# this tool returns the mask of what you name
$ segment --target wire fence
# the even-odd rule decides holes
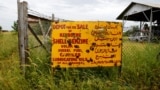
[[[150,42],[150,43],[146,41],[140,41],[142,42],[138,41],[131,40],[130,41],[129,36],[123,36],[123,40],[122,53],[122,61],[125,66],[123,67],[127,67],[135,65],[134,66],[134,68],[143,67],[141,66],[147,65],[144,67],[151,66],[149,65],[155,63],[159,62],[160,56],[159,51],[160,53],[159,49],[160,51],[160,47],[159,43]],[[129,66],[126,66],[127,65]]]
[[[131,60],[129,61],[135,62],[135,60],[143,61],[145,62],[147,60],[151,60],[155,61],[157,58],[157,56],[159,52],[158,49],[159,51],[159,44],[154,43],[142,42],[138,42],[130,40],[128,36],[123,36],[122,57],[122,62],[126,63],[125,61]],[[32,27],[40,39],[44,40],[46,39],[41,39],[46,37],[43,37],[43,34],[46,34],[48,31],[49,27],[51,27],[51,21],[53,18],[53,17],[46,15],[43,14],[38,12],[31,9],[28,9],[28,14],[41,18],[44,18],[50,21],[39,21],[39,23],[35,24],[31,24]],[[54,17],[54,20],[64,21],[66,20],[56,17]],[[40,46],[38,45],[34,46],[36,47]],[[38,32],[39,30],[40,32],[40,33]],[[141,63],[143,63],[142,61]]]

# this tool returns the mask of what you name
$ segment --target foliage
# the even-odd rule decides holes
[[[18,32],[18,25],[17,21],[14,21],[13,26],[11,26],[14,31]]]
[[[134,33],[138,31],[139,31],[139,27],[137,26],[131,26],[131,29],[126,31],[123,35],[125,36],[129,36],[129,35]]]
[[[86,68],[68,68],[64,69],[60,68],[52,69],[50,67],[50,55],[46,53],[46,52],[43,48],[39,47],[38,48],[30,49],[29,55],[30,55],[29,59],[31,63],[25,67],[27,68],[25,78],[21,73],[21,71],[19,67],[18,46],[17,44],[18,42],[16,34],[13,34],[13,32],[8,32],[10,33],[6,33],[0,34],[0,48],[0,62],[0,88],[3,90],[159,90],[160,88],[160,61],[156,61],[156,56],[159,52],[160,47],[158,44],[150,43],[143,43],[131,42],[124,38],[125,39],[123,43],[122,60],[123,65],[122,66],[122,71],[121,76],[118,76],[118,72],[117,67],[106,67]],[[30,37],[29,47],[30,46],[31,47],[35,45],[35,40]]]
[[[0,30],[2,30],[2,26],[0,26]]]
[[[2,26],[0,26],[0,33],[2,30]]]

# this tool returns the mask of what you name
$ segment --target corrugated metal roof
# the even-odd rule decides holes
[[[151,9],[147,9],[147,7],[152,8],[154,10],[159,11],[155,13],[154,16],[154,20],[156,20],[156,18],[160,18],[160,4],[146,3],[147,2],[141,3],[135,2],[131,2],[127,7],[117,18],[117,19],[122,20],[125,18],[127,18],[125,20],[141,21],[147,21],[147,19],[145,19],[143,13],[145,12],[146,13],[148,17],[150,17],[150,13]],[[133,5],[135,8],[137,4],[138,5],[146,7],[146,10],[141,12],[131,14],[127,16],[125,16],[126,12],[127,14],[129,10],[133,9]],[[140,7],[139,9],[141,9]]]
[[[143,2],[143,3],[134,2],[132,3],[140,4],[148,6],[155,8],[160,8],[160,4],[150,3]]]

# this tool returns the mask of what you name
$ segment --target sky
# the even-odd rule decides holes
[[[139,2],[139,0],[19,0],[22,1],[27,1],[28,3],[28,9],[31,10],[41,13],[48,16],[52,16],[53,13],[55,16],[56,17],[68,20],[75,20],[96,21],[117,21],[116,19],[121,12],[133,1],[135,2]],[[5,30],[12,30],[11,26],[12,26],[14,21],[17,21],[18,14],[17,13],[17,0],[0,0],[0,26],[2,26],[2,29]],[[160,4],[160,0],[141,0],[141,2],[145,2],[158,3]],[[129,22],[128,25],[131,25],[135,23],[136,22]],[[126,25],[127,27],[127,24]]]

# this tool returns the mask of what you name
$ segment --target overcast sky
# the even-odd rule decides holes
[[[28,3],[29,10],[30,9],[36,11],[45,15],[51,16],[53,12],[55,15],[55,16],[63,19],[72,20],[83,20],[106,21],[115,21],[117,16],[133,1],[138,2],[140,1],[138,0],[23,0],[29,2]],[[13,29],[10,27],[14,24],[12,23],[17,20],[17,0],[0,0],[0,27],[1,25],[4,30],[9,30]],[[160,0],[141,0],[141,2],[145,2],[158,3],[160,4]]]

